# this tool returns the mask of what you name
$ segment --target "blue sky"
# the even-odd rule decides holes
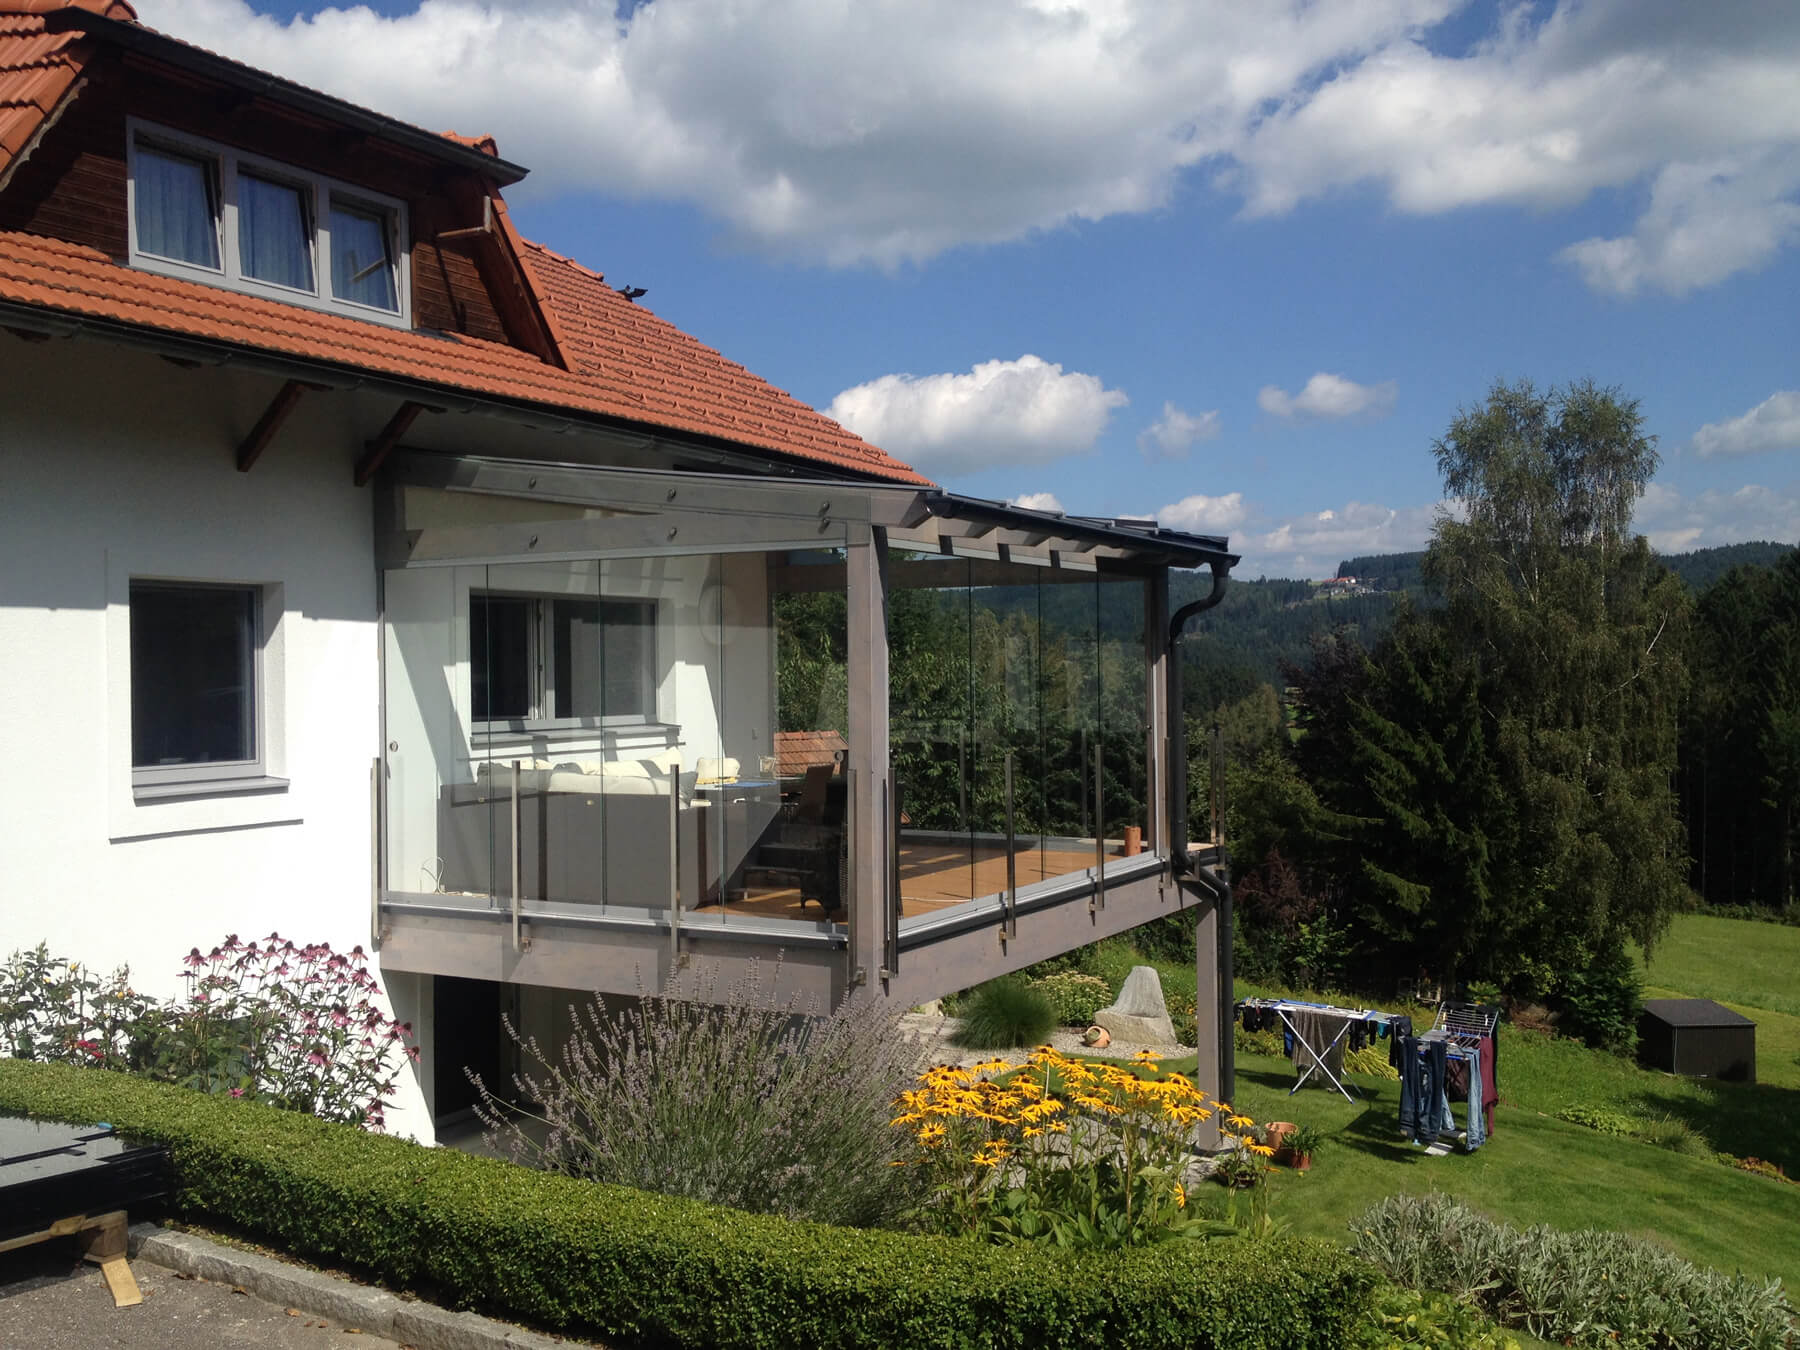
[[[1341,556],[1422,546],[1439,499],[1431,440],[1497,379],[1599,380],[1638,398],[1665,458],[1638,525],[1666,550],[1800,534],[1800,5],[1634,0],[1512,7],[1419,0],[1244,5],[1120,0],[858,0],[654,0],[626,9],[580,0],[430,0],[347,9],[241,0],[137,0],[148,24],[431,128],[488,133],[533,175],[507,195],[524,232],[648,294],[649,307],[956,489],[1230,534],[1249,574],[1329,576]]]

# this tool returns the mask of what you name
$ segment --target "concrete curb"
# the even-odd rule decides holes
[[[531,1332],[474,1314],[450,1311],[429,1303],[405,1300],[389,1292],[149,1224],[136,1224],[129,1229],[129,1257],[200,1279],[238,1286],[261,1299],[397,1341],[416,1350],[566,1350],[575,1343]]]

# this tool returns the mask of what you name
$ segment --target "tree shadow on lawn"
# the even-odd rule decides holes
[[[1348,1102],[1327,1084],[1322,1090],[1309,1083],[1289,1098],[1288,1117],[1316,1122],[1337,1144],[1391,1162],[1414,1164],[1427,1160],[1423,1150],[1398,1134],[1398,1081],[1357,1079],[1349,1084],[1357,1095],[1355,1102]],[[1239,1069],[1237,1077],[1286,1095],[1294,1082],[1294,1073]],[[1331,1120],[1318,1119],[1323,1112],[1330,1112]]]
[[[1635,1094],[1636,1103],[1650,1116],[1667,1116],[1683,1121],[1705,1136],[1713,1148],[1742,1157],[1755,1157],[1777,1164],[1790,1176],[1800,1176],[1800,1090],[1769,1085],[1725,1082],[1708,1079],[1667,1079],[1668,1091],[1649,1089]]]

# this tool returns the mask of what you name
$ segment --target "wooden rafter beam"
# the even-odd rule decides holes
[[[366,485],[411,426],[420,413],[428,410],[427,405],[408,400],[400,405],[374,441],[369,443],[364,454],[355,467],[354,482],[359,487]]]
[[[274,396],[259,420],[239,446],[236,453],[236,465],[239,472],[248,472],[261,456],[286,420],[303,394],[309,391],[320,391],[325,387],[296,380],[288,380]]]

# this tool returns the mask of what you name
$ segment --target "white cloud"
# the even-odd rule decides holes
[[[1800,389],[1777,392],[1744,414],[1721,422],[1704,424],[1693,436],[1693,445],[1699,455],[1704,457],[1745,455],[1777,450],[1800,449]]]
[[[1800,480],[1777,488],[1749,483],[1735,490],[1708,489],[1690,497],[1657,481],[1649,484],[1635,511],[1633,524],[1659,552],[1671,553],[1757,540],[1800,544]]]
[[[831,263],[921,261],[954,246],[1016,239],[1035,230],[1167,206],[1182,175],[1198,169],[1260,216],[1360,184],[1374,184],[1400,211],[1432,213],[1483,203],[1565,208],[1601,188],[1652,187],[1650,205],[1631,234],[1573,244],[1568,256],[1597,286],[1688,288],[1757,264],[1793,238],[1794,156],[1800,152],[1800,6],[1616,0],[1506,9],[1493,34],[1466,51],[1433,48],[1460,0],[1357,0],[1353,3],[1126,0],[913,0],[825,6],[806,0],[652,0],[620,18],[617,5],[586,0],[429,0],[392,19],[360,5],[281,23],[236,0],[138,0],[144,21],[195,42],[424,125],[495,133],[503,152],[538,170],[537,186],[696,202],[753,248]]]
[[[1233,492],[1222,496],[1193,495],[1161,508],[1152,514],[1164,527],[1202,534],[1227,534],[1247,518],[1248,511],[1241,492]]]
[[[1024,494],[1010,500],[1008,504],[1030,510],[1061,513],[1066,510],[1057,496],[1049,491]]]
[[[1170,401],[1164,402],[1161,416],[1138,436],[1138,448],[1152,459],[1183,459],[1195,443],[1217,437],[1222,429],[1219,410],[1189,414]]]
[[[1588,239],[1566,247],[1556,257],[1576,267],[1591,288],[1625,298],[1648,286],[1678,296],[1766,264],[1780,248],[1800,238],[1800,203],[1784,199],[1800,187],[1800,154],[1791,153],[1755,161],[1670,165],[1659,172],[1652,187],[1650,204],[1630,236]]]
[[[1315,418],[1380,417],[1391,411],[1397,398],[1397,385],[1393,380],[1371,385],[1362,385],[1336,374],[1320,372],[1313,375],[1299,393],[1291,396],[1277,386],[1265,386],[1258,392],[1258,404],[1266,413],[1286,419],[1297,417]]]
[[[1013,361],[993,360],[976,365],[968,374],[890,374],[839,392],[825,412],[867,440],[934,474],[951,474],[1001,466],[1042,464],[1090,449],[1104,429],[1113,409],[1129,402],[1124,392],[1106,389],[1099,376],[1065,370],[1030,353]]]

